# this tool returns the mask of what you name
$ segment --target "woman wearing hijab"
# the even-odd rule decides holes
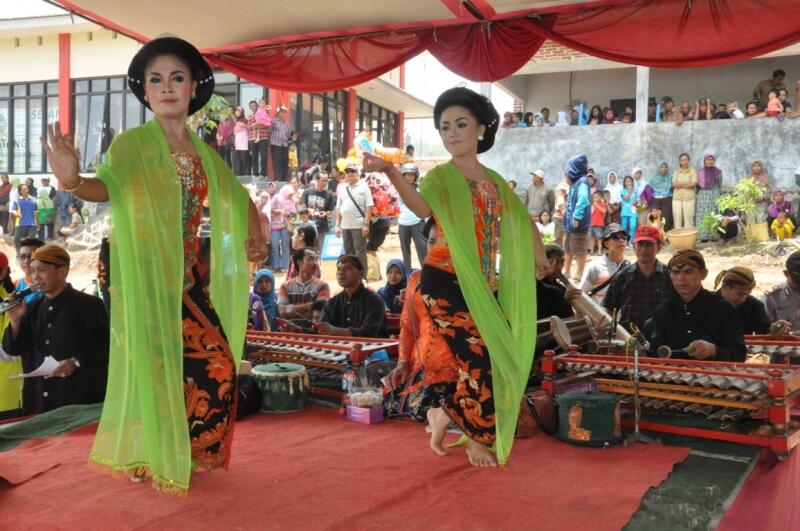
[[[767,210],[770,186],[770,180],[763,163],[761,160],[757,160],[751,163],[748,178],[753,179],[764,191],[762,199],[758,203],[762,208],[765,213]]]
[[[94,178],[80,177],[78,158],[71,135],[62,136],[58,122],[48,128],[49,142],[44,142],[48,160],[61,185],[81,199],[94,202],[110,202],[113,229],[109,236],[112,269],[111,338],[108,385],[101,419],[89,461],[96,470],[140,480],[150,476],[156,489],[186,495],[192,470],[229,466],[237,390],[236,372],[242,352],[247,321],[248,275],[247,261],[263,261],[267,250],[254,203],[219,155],[186,127],[187,117],[202,108],[214,92],[214,72],[194,46],[176,37],[154,38],[136,53],[128,70],[128,84],[133,94],[155,114],[153,120],[116,136]],[[206,199],[212,218],[209,261],[202,257],[198,232]]]
[[[277,302],[278,298],[275,289],[275,281],[273,272],[266,268],[256,271],[253,288],[253,294],[258,296],[263,306],[263,310],[267,318],[270,330],[277,331],[278,327],[276,320],[278,316]]]
[[[714,281],[714,289],[726,300],[735,306],[739,315],[742,326],[743,335],[758,334],[768,334],[770,330],[770,321],[763,302],[750,295],[756,284],[752,270],[743,266],[735,266],[720,272]]]
[[[468,460],[475,466],[495,466],[507,461],[513,441],[520,403],[532,365],[531,345],[535,344],[536,320],[535,288],[530,283],[540,269],[542,274],[548,269],[543,247],[537,231],[525,208],[499,174],[483,166],[476,156],[492,147],[499,122],[497,111],[488,99],[466,88],[459,87],[444,91],[434,105],[434,124],[452,160],[429,171],[418,192],[391,163],[367,153],[364,157],[365,170],[386,173],[409,208],[420,218],[434,216],[441,239],[430,249],[422,267],[419,286],[410,296],[414,306],[422,299],[427,311],[420,317],[420,330],[444,337],[445,351],[430,347],[430,342],[420,341],[418,354],[423,366],[444,363],[450,367],[451,380],[425,386],[424,393],[434,406],[427,411],[427,418],[432,430],[430,445],[435,454],[446,455],[443,441],[449,422],[454,421],[466,436]],[[403,359],[392,374],[392,381],[403,383],[409,376],[409,360]],[[498,253],[504,257],[499,272],[496,267]],[[520,289],[524,284],[532,289]]]
[[[297,212],[295,201],[295,188],[290,184],[286,184],[280,190],[276,196],[271,199],[270,248],[271,266],[273,270],[280,272],[288,268],[291,250],[290,246],[289,221]]]
[[[715,166],[716,158],[713,153],[706,153],[703,159],[704,162],[703,167],[697,170],[698,188],[695,210],[695,222],[698,224],[700,241],[706,241],[718,238],[718,235],[711,232],[702,227],[702,221],[707,214],[717,212],[716,202],[721,193],[722,179],[722,171]]]
[[[378,294],[383,299],[386,309],[391,313],[399,314],[402,310],[402,305],[399,300],[401,291],[406,289],[408,273],[403,261],[399,259],[392,259],[388,264],[386,268],[386,285],[378,290]]]

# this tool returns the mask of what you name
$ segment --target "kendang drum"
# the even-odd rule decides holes
[[[252,375],[262,393],[261,412],[294,412],[303,410],[308,407],[309,379],[304,365],[285,363],[271,363],[255,366],[252,371]]]
[[[557,397],[559,420],[558,424],[557,437],[565,442],[583,446],[608,446],[618,444],[622,441],[620,418],[620,406],[617,395],[609,393],[597,392],[570,392]]]

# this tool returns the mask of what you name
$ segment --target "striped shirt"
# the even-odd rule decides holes
[[[290,139],[290,130],[289,126],[282,118],[279,113],[272,122],[272,128],[270,138],[270,144],[277,146],[287,147]]]
[[[304,304],[320,300],[326,300],[330,298],[330,290],[327,282],[315,277],[304,284],[298,276],[291,280],[283,283],[279,289],[278,299],[278,303],[283,305],[290,304]]]

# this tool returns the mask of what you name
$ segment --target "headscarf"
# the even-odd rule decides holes
[[[386,265],[386,272],[388,275],[389,269],[393,266],[397,266],[402,276],[401,281],[397,284],[393,285],[387,282],[384,288],[384,295],[385,301],[390,312],[395,313],[399,313],[402,311],[402,307],[395,304],[396,297],[400,295],[401,290],[405,289],[407,285],[408,272],[403,261],[399,259],[393,259]]]
[[[568,126],[570,125],[569,118],[569,114],[565,111],[558,111],[558,116],[556,126]]]
[[[769,187],[769,176],[763,163],[764,162],[760,160],[756,160],[751,163],[750,168],[749,178],[753,179],[761,186],[768,189]],[[753,167],[757,164],[761,165],[762,171],[760,175],[755,175],[753,172]]]
[[[631,177],[633,177],[634,182],[634,186],[637,200],[640,198],[645,189],[648,184],[640,167],[633,167],[631,173]],[[637,172],[641,172],[641,177],[637,180],[635,176]]]
[[[545,126],[544,121],[544,116],[541,114],[538,114],[538,113],[534,115],[533,123],[532,125],[536,127],[543,127]]]
[[[273,272],[266,268],[257,271],[255,275],[253,293],[257,295],[261,300],[264,308],[264,310],[270,321],[270,327],[273,331],[277,329],[276,323],[273,321],[278,317],[277,306],[277,295],[275,292],[275,280]],[[271,281],[272,287],[271,291],[264,293],[260,293],[255,290],[260,280],[266,277]]]
[[[622,203],[621,194],[623,187],[616,172],[610,171],[607,177],[607,183],[604,190],[610,192],[610,202],[614,204]],[[611,174],[615,176],[615,182],[613,183],[610,182],[610,178]]]
[[[698,179],[698,186],[702,189],[712,189],[717,188],[721,185],[720,180],[721,174],[721,170],[715,166],[710,167],[706,167],[705,162],[709,157],[714,159],[716,163],[716,156],[712,153],[706,153],[703,158],[703,166],[697,171]]]
[[[283,211],[285,216],[297,213],[296,205],[294,200],[295,190],[293,186],[289,184],[285,184],[280,190],[275,198],[275,200]]]
[[[717,276],[714,283],[714,289],[717,290],[720,285],[731,287],[743,287],[747,289],[753,289],[756,284],[753,271],[747,267],[741,266],[735,266],[721,271]]]

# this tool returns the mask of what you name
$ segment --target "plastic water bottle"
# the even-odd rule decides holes
[[[355,385],[356,376],[351,364],[347,362],[343,376],[342,385],[343,391],[349,395],[352,392]]]

